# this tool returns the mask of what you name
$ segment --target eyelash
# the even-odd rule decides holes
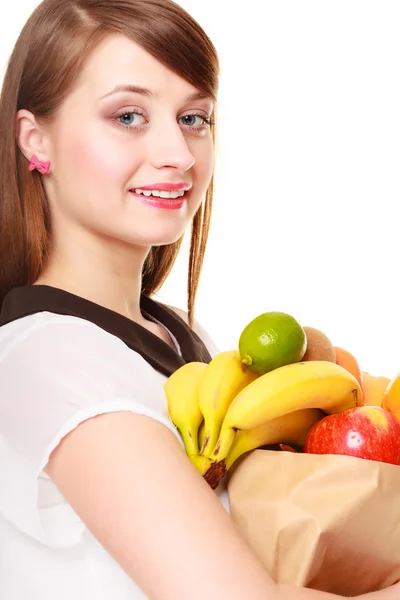
[[[120,119],[124,116],[133,114],[138,115],[145,117],[145,115],[140,110],[134,109],[136,110],[124,111],[114,117],[118,125],[119,125],[125,129],[140,131],[144,125],[144,124],[136,126],[134,125],[128,125],[121,122]],[[205,122],[201,127],[185,126],[196,133],[200,132],[207,128],[211,128],[215,123],[211,118],[200,113],[190,113],[180,118],[184,118],[186,116],[199,117]]]

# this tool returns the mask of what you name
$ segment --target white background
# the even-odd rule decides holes
[[[217,185],[210,241],[197,302],[196,316],[222,349],[235,348],[242,328],[259,313],[276,309],[290,313],[304,325],[311,325],[324,331],[335,345],[343,346],[357,356],[363,370],[391,377],[400,371],[399,257],[400,139],[400,5],[398,0],[246,0],[180,0],[180,4],[198,20],[217,46],[222,70],[219,105]],[[4,66],[21,27],[38,2],[34,0],[18,0],[9,4],[0,21],[0,61]],[[187,255],[182,253],[160,297],[185,309]]]

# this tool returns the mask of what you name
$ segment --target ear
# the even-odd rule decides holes
[[[32,113],[24,109],[17,111],[16,132],[16,142],[24,156],[30,161],[33,155],[37,156],[39,160],[45,161],[49,160],[46,151],[44,141],[44,134],[35,117]]]

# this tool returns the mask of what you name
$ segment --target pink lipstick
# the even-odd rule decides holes
[[[175,199],[171,199],[155,197],[151,196],[147,197],[142,194],[136,194],[132,191],[129,192],[141,202],[145,204],[149,205],[155,208],[168,209],[180,209],[186,201],[185,197]]]
[[[155,208],[170,209],[180,209],[187,200],[187,193],[192,188],[191,184],[184,182],[179,182],[175,183],[169,182],[163,182],[144,186],[136,187],[130,190],[130,193],[141,202]],[[155,190],[167,196],[170,191],[173,196],[179,196],[177,197],[162,197],[150,193]]]

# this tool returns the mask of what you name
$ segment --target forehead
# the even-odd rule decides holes
[[[109,92],[116,86],[127,84],[135,85],[148,88],[160,95],[166,91],[175,91],[177,96],[181,95],[186,96],[197,91],[196,88],[166,67],[135,42],[119,34],[115,34],[107,37],[98,45],[88,58],[83,68],[76,87],[77,91],[86,89],[98,98]]]

